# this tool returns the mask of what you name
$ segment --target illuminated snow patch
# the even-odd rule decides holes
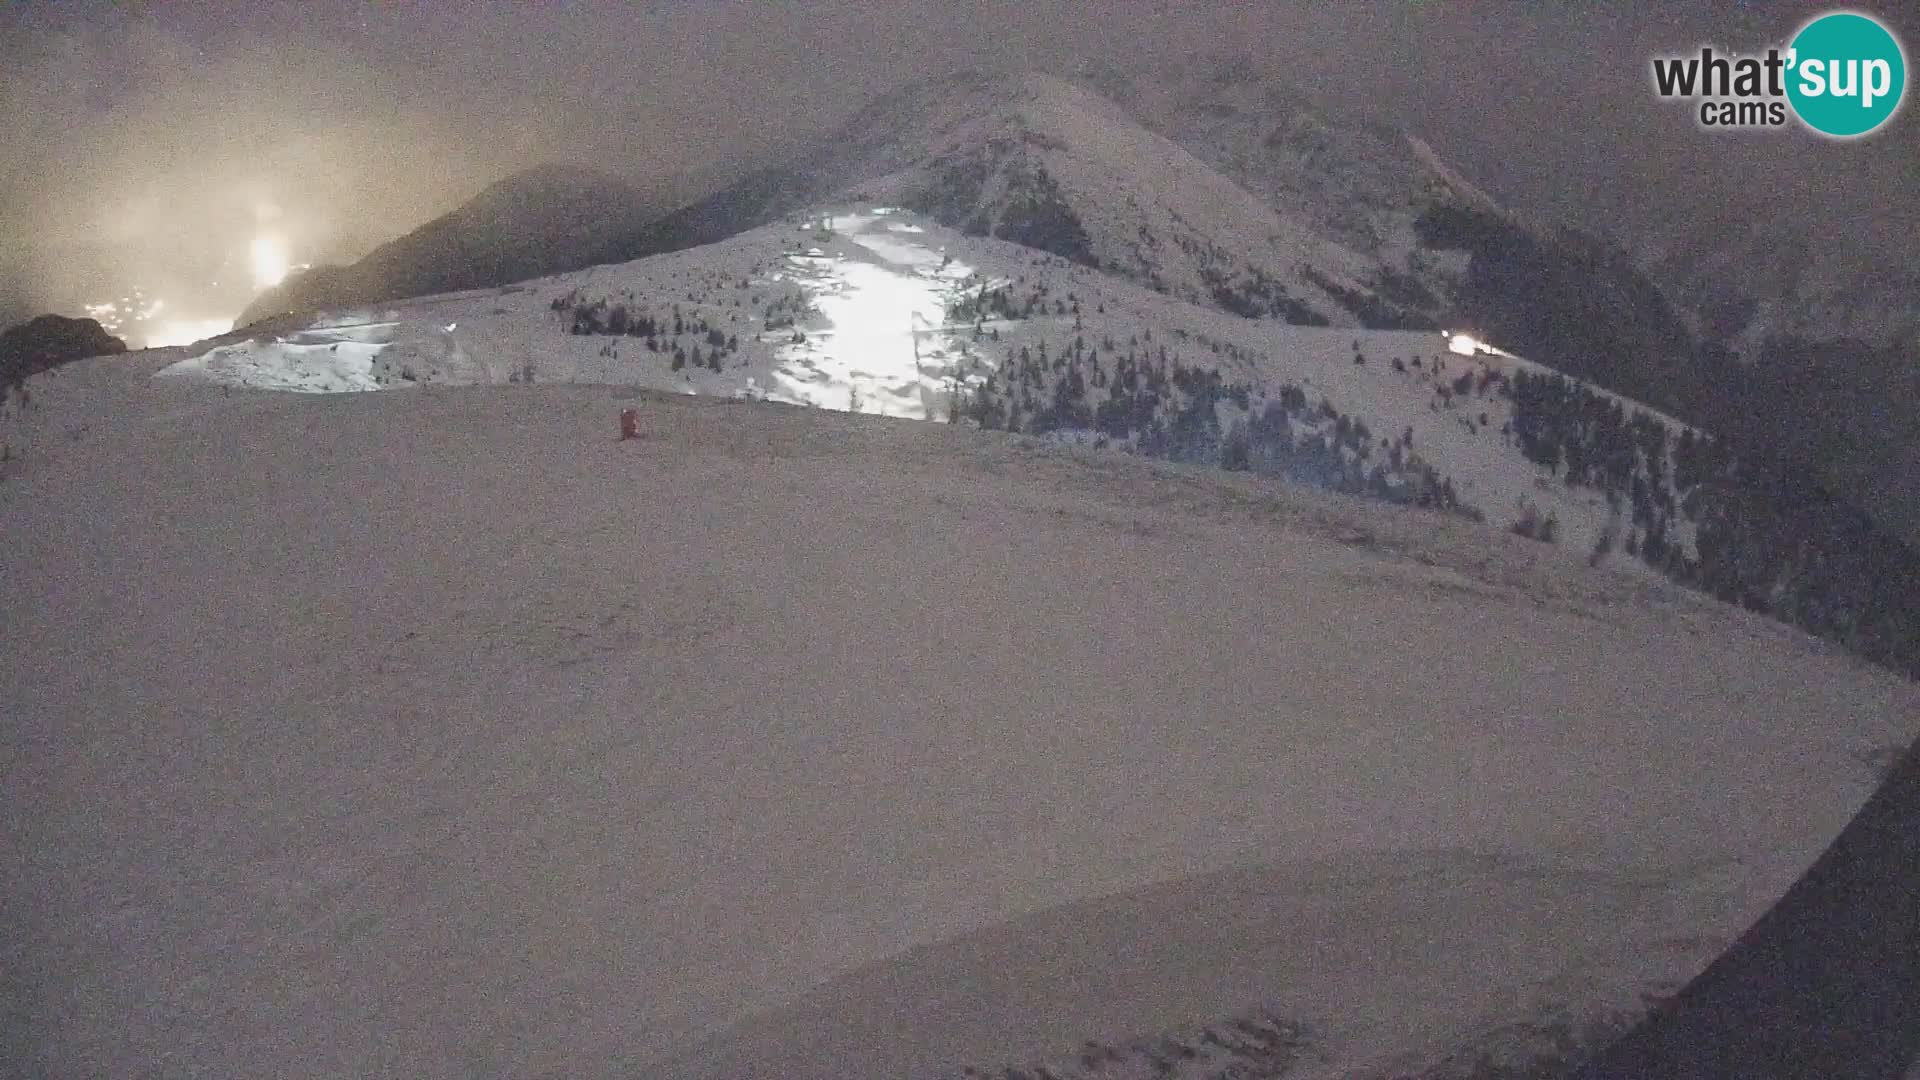
[[[373,376],[373,360],[390,344],[393,323],[326,330],[311,330],[272,340],[251,340],[216,347],[201,355],[178,362],[156,373],[155,377],[195,378],[217,383],[291,392],[328,393],[371,391],[380,388]]]
[[[938,274],[953,279],[963,278],[972,273],[972,268],[956,262],[945,252],[910,238],[916,235],[925,236],[924,226],[900,222],[880,222],[872,215],[849,215],[845,220],[845,231],[853,242],[887,262],[902,267]],[[874,225],[880,225],[884,232],[879,234],[868,229]]]
[[[855,235],[852,239],[855,243],[890,263],[930,273],[939,272],[944,257],[942,253],[909,241],[878,235]],[[965,277],[965,272],[950,274],[955,277]],[[950,266],[946,269],[951,272],[954,267]]]
[[[945,343],[944,324],[948,300],[970,269],[921,244],[866,232],[878,212],[842,219],[844,234],[876,259],[845,259],[825,265],[810,260],[795,269],[795,278],[806,282],[821,323],[806,329],[804,341],[779,346],[767,397],[796,403],[919,419],[933,418]]]

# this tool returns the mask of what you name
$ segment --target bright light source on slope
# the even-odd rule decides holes
[[[260,233],[254,237],[251,247],[251,266],[256,288],[266,289],[279,285],[285,278],[289,270],[289,262],[284,243],[280,237],[270,233]]]
[[[208,319],[194,320],[183,319],[168,321],[160,324],[146,334],[145,348],[157,348],[189,344],[226,333],[232,329],[232,319]]]
[[[1448,347],[1451,352],[1462,355],[1471,356],[1488,348],[1485,344],[1464,333],[1453,333],[1448,340]]]

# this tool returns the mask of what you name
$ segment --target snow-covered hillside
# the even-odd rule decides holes
[[[1886,752],[1920,730],[1915,688],[1756,617],[1470,522],[1326,496],[1265,477],[1180,467],[957,426],[585,385],[505,385],[512,368],[460,336],[473,309],[525,301],[548,367],[595,364],[608,337],[571,339],[546,303],[567,283],[426,307],[496,385],[345,394],[273,394],[148,373],[181,353],[102,358],[37,376],[0,493],[0,684],[7,934],[0,935],[0,1057],[27,1075],[362,1075],[935,1076],[1052,1062],[1069,1077],[1092,1040],[1120,1076],[1177,1042],[1234,1060],[1297,1042],[1290,1076],[1411,1075],[1461,1049],[1620,1021],[1691,975],[1797,875],[1870,790]],[[616,441],[615,414],[637,404],[645,437]]]
[[[373,390],[380,385],[375,376],[376,359],[393,348],[398,322],[346,322],[318,320],[311,328],[264,338],[247,338],[215,346],[163,369],[156,377],[187,378],[264,389],[323,393]]]
[[[1180,371],[1218,373],[1200,444],[1168,455],[1221,459],[1221,444],[1237,424],[1253,436],[1255,457],[1279,440],[1298,457],[1248,462],[1306,482],[1477,512],[1497,528],[1523,520],[1552,521],[1560,543],[1584,554],[1607,542],[1622,555],[1635,528],[1633,507],[1527,458],[1514,429],[1513,375],[1542,369],[1494,348],[1456,355],[1442,333],[1304,327],[1241,317],[1171,297],[1067,260],[1000,240],[963,234],[916,213],[870,204],[839,203],[713,245],[493,290],[424,298],[370,311],[325,313],[306,325],[228,341],[164,374],[273,388],[366,389],[437,383],[591,382],[787,402],[921,419],[952,420],[976,403],[998,409],[992,425],[1136,449],[1174,427],[1196,392]],[[1669,479],[1659,529],[1684,553],[1692,537]],[[1626,401],[1627,413],[1642,412],[1677,445],[1683,426]],[[1120,410],[1114,376],[1143,375]],[[1665,459],[1655,475],[1674,476]]]
[[[1064,80],[1032,74],[1018,82],[1019,95],[1000,110],[984,110],[968,123],[928,138],[922,161],[900,173],[856,185],[874,198],[902,201],[973,232],[1021,240],[1187,300],[1241,304],[1296,321],[1354,325],[1356,318],[1315,276],[1354,288],[1367,279],[1373,263],[1278,212],[1174,143],[1143,128],[1110,102]]]
[[[883,97],[784,165],[753,175],[628,236],[625,210],[607,209],[608,246],[664,254],[461,296],[433,297],[329,318],[307,363],[358,366],[300,378],[367,383],[587,381],[754,397],[921,418],[954,418],[1277,472],[1311,483],[1479,515],[1623,564],[1670,570],[1698,554],[1684,486],[1700,477],[1679,460],[1681,426],[1604,394],[1533,387],[1516,397],[1514,360],[1495,351],[1449,360],[1436,318],[1450,310],[1471,259],[1460,239],[1430,236],[1441,210],[1492,215],[1466,224],[1523,229],[1417,138],[1332,122],[1288,99],[1271,80],[1195,68],[1147,78],[949,75]],[[408,338],[370,358],[364,338],[393,330]],[[205,361],[235,371],[268,342]]]

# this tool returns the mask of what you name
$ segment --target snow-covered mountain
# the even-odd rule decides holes
[[[1009,239],[1223,311],[1305,325],[1411,329],[1474,324],[1526,345],[1650,370],[1641,386],[1658,385],[1690,349],[1685,330],[1629,265],[1504,210],[1415,136],[1326,116],[1298,100],[1286,85],[1225,60],[1139,71],[1088,70],[1074,76],[953,74],[894,91],[783,159],[671,213],[656,217],[611,185],[570,185],[548,197],[566,228],[482,228],[491,257],[472,258],[472,222],[505,218],[487,197],[350,268],[315,273],[299,286],[256,303],[241,322],[276,311],[406,296],[392,283],[421,278],[381,265],[395,260],[456,263],[465,276],[432,289],[508,284],[533,264],[546,273],[707,245],[806,209],[851,200],[910,208],[972,235]],[[1583,329],[1574,343],[1552,340],[1535,325],[1542,309]],[[330,286],[342,274],[358,282],[352,290]]]
[[[1333,117],[1293,86],[1259,71],[1245,59],[1221,58],[1209,61],[1121,67],[1102,62],[1090,63],[1074,77],[1126,111],[1134,121],[1177,144],[1284,215],[1360,253],[1381,257],[1403,270],[1419,243],[1413,224],[1424,207],[1440,200],[1500,212],[1499,204],[1441,159],[1441,155],[1415,135],[1380,125]]]
[[[1920,669],[1920,597],[1878,583],[1912,578],[1913,552],[1832,491],[1881,461],[1813,474],[1775,446],[1712,438],[1677,417],[1728,419],[1727,367],[1704,364],[1682,315],[1623,252],[1595,238],[1543,226],[1502,210],[1415,138],[1335,123],[1288,101],[1274,84],[1229,70],[1188,82],[1104,79],[1136,112],[1063,78],[951,76],[889,95],[790,161],[632,231],[624,202],[595,229],[591,193],[567,205],[566,227],[611,251],[659,254],[494,288],[288,318],[213,342],[166,375],[290,389],[353,390],[426,383],[597,382],[776,400],[993,427],[1233,469],[1274,473],[1336,490],[1458,513],[1583,552],[1594,562],[1651,570],[1795,623],[1904,670]],[[1455,353],[1438,320],[1474,331]]]
[[[1595,562],[1655,571],[1789,619],[1902,668],[1920,668],[1907,603],[1876,584],[1911,564],[1911,553],[1800,474],[1753,461],[1669,415],[1503,349],[1430,331],[1308,326],[1232,314],[1202,297],[1182,298],[1100,268],[893,206],[847,202],[820,204],[713,244],[513,285],[338,312],[217,339],[163,375],[293,389],[375,389],[432,383],[601,382],[975,424],[1221,467],[1272,473],[1317,486],[1462,514],[1577,550]],[[872,186],[900,195],[903,170]]]
[[[715,240],[806,205],[854,196],[913,208],[967,233],[1008,239],[1110,272],[1166,294],[1245,314],[1309,325],[1431,325],[1466,268],[1463,257],[1420,248],[1412,229],[1413,218],[1430,205],[1484,205],[1487,200],[1410,141],[1360,141],[1348,156],[1297,170],[1315,181],[1289,190],[1277,179],[1264,190],[1250,190],[1084,84],[1040,73],[1006,80],[964,73],[913,87],[878,101],[801,156],[668,217],[637,242],[636,255]]]
[[[50,1072],[120,1073],[158,1059],[216,1071],[594,1072],[611,1067],[682,1077],[916,1075],[1042,1062],[1057,1075],[1128,1075],[1171,1059],[1306,1077],[1437,1075],[1462,1062],[1572,1053],[1670,993],[1776,897],[1847,817],[1915,726],[1912,687],[1749,614],[1667,587],[1661,573],[1905,671],[1920,671],[1920,579],[1908,554],[1795,474],[1770,474],[1679,419],[1503,347],[1408,324],[1481,303],[1477,332],[1531,334],[1600,366],[1561,325],[1657,308],[1609,248],[1546,233],[1491,204],[1421,143],[1264,108],[1234,83],[1209,123],[1169,139],[1205,95],[1133,98],[1132,113],[1078,83],[950,79],[890,98],[794,162],[642,226],[585,192],[548,221],[572,259],[604,241],[621,259],[521,281],[279,317],[193,346],[71,365],[0,408],[0,572],[13,585],[0,685],[19,718],[8,796],[35,933],[0,941],[0,967],[33,973],[40,1000],[6,1036]],[[179,983],[178,956],[207,957],[207,980]],[[639,440],[615,439],[622,410],[639,412]]]
[[[365,390],[431,383],[591,382],[780,401],[930,420],[968,419],[995,427],[1285,475],[1317,485],[1454,510],[1502,525],[1551,531],[1559,542],[1603,559],[1639,553],[1650,541],[1658,558],[1694,551],[1675,467],[1687,426],[1636,404],[1588,388],[1588,400],[1614,409],[1628,438],[1624,459],[1563,464],[1534,417],[1515,415],[1555,373],[1494,347],[1452,344],[1443,333],[1301,326],[1237,316],[1006,240],[968,235],[901,208],[841,203],[712,245],[487,291],[423,298],[389,308],[332,313],[307,326],[220,342],[163,375],[287,389]]]
[[[549,272],[708,245],[809,209],[854,201],[913,209],[967,234],[1012,240],[1182,299],[1229,312],[1302,325],[1403,329],[1473,326],[1513,349],[1669,406],[1701,399],[1686,326],[1626,258],[1594,241],[1547,228],[1500,208],[1417,137],[1325,116],[1299,101],[1285,85],[1226,62],[1122,74],[1106,71],[1008,77],[961,73],[913,85],[883,97],[787,158],[659,218],[636,213],[630,199],[586,188],[562,203],[570,231],[516,256]],[[308,307],[401,295],[390,288],[335,294],[303,286]],[[396,246],[415,255],[432,250],[421,238],[464,232],[438,223]],[[504,273],[467,275],[461,286],[504,285],[521,276]],[[385,282],[404,275],[352,267],[343,273]],[[289,306],[279,296],[255,306],[250,316]]]

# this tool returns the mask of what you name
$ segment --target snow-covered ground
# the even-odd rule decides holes
[[[283,336],[276,335],[213,346],[200,355],[185,359],[159,372],[155,378],[190,377],[225,384],[276,390],[324,393],[378,390],[373,374],[375,358],[390,344],[397,322],[345,326],[321,326]]]
[[[1257,1012],[1299,1026],[1303,1077],[1427,1059],[1521,1019],[1613,1017],[1691,975],[1805,867],[1876,783],[1875,761],[1920,730],[1920,692],[1779,625],[1468,522],[1325,496],[1244,475],[1182,469],[949,426],[587,386],[422,387],[405,394],[265,395],[146,374],[176,357],[133,354],[38,375],[0,490],[0,700],[7,702],[0,1055],[27,1074],[904,1076],[1072,1059],[1089,1039],[1109,1044]],[[510,373],[463,311],[438,317],[478,373]],[[462,303],[544,310],[553,288]],[[616,440],[618,409],[638,404],[644,438]]]

